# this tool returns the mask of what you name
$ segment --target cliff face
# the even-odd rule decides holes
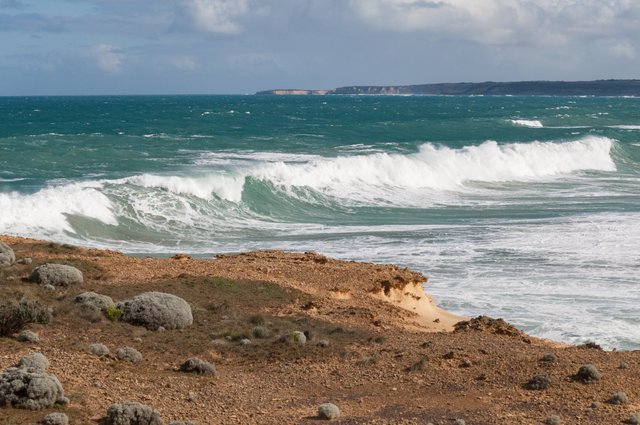
[[[461,83],[449,83],[393,86],[349,86],[341,87],[331,90],[269,90],[256,93],[259,94],[288,95],[295,94],[315,94],[322,95],[326,94],[349,95],[460,95],[464,96],[473,95],[487,95],[502,96],[506,95],[529,96],[640,96],[640,80],[597,80],[595,81],[537,81],[503,82]]]

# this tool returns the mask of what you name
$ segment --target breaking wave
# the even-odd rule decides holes
[[[537,120],[514,119],[513,119],[511,121],[514,125],[519,126],[530,128],[542,128],[544,127],[541,121]]]
[[[312,222],[324,213],[354,206],[430,207],[436,201],[446,203],[447,194],[463,194],[476,189],[478,183],[511,182],[542,182],[582,171],[615,171],[616,166],[611,156],[613,139],[589,136],[578,141],[499,144],[491,140],[478,145],[454,149],[427,143],[411,154],[377,153],[332,157],[309,155],[282,156],[276,162],[272,156],[231,153],[231,160],[215,157],[209,167],[199,158],[197,172],[183,175],[142,174],[115,180],[100,180],[50,186],[32,194],[0,193],[0,233],[15,233],[40,237],[73,237],[86,233],[92,241],[96,232],[106,238],[121,234],[121,240],[140,239],[149,231],[174,237],[190,232],[199,232],[206,235],[223,234],[233,229],[246,232],[248,223],[253,229],[266,228],[285,219],[291,222]]]

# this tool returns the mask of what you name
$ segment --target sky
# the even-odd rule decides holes
[[[0,0],[0,95],[191,94],[241,94],[276,88],[326,89],[349,85],[391,85],[427,83],[538,80],[585,80],[619,78],[640,78],[640,1],[636,0]]]

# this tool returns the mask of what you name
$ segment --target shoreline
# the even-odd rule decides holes
[[[0,240],[12,246],[18,259],[31,258],[33,263],[0,268],[0,295],[4,298],[28,296],[54,309],[53,319],[47,324],[31,324],[27,328],[41,335],[38,343],[23,343],[10,336],[0,337],[0,370],[6,369],[31,350],[46,354],[71,403],[62,409],[74,423],[95,423],[103,418],[110,404],[129,400],[141,402],[158,410],[165,421],[188,420],[198,424],[231,423],[281,424],[324,423],[315,416],[318,405],[327,401],[338,405],[342,413],[336,423],[407,424],[451,424],[461,418],[471,424],[539,424],[555,414],[565,423],[621,424],[640,408],[640,393],[636,389],[640,373],[640,352],[604,351],[596,347],[567,345],[530,336],[503,321],[484,317],[466,320],[438,308],[421,286],[427,280],[420,274],[398,266],[335,260],[316,253],[265,251],[220,255],[213,259],[195,259],[182,254],[167,258],[137,258],[114,252],[1,235]],[[187,300],[193,312],[193,325],[183,329],[158,332],[84,313],[73,303],[77,294],[92,290],[121,302],[146,291],[168,292]],[[28,279],[32,269],[45,263],[67,263],[83,271],[84,283],[47,291]],[[131,346],[142,352],[143,360],[136,365],[88,353],[88,345],[101,342],[115,352],[118,347]],[[196,376],[178,372],[179,363],[194,355],[216,365],[215,376]],[[34,412],[0,406],[0,415],[18,423],[35,423],[57,407]],[[579,365],[594,364],[603,376],[599,381],[587,385],[574,379]],[[302,347],[279,342],[293,331],[306,331],[309,341]],[[534,376],[545,376],[551,384],[543,389],[531,390],[526,385]],[[630,402],[619,405],[606,403],[613,393],[622,391],[628,395]],[[257,326],[264,327],[264,339],[252,334]],[[555,361],[541,360],[553,352]]]

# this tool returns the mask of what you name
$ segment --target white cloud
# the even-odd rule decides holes
[[[273,55],[264,53],[255,53],[251,52],[249,53],[241,53],[232,55],[226,58],[226,64],[231,69],[239,71],[251,71],[275,69],[279,66],[279,61],[277,57]]]
[[[198,29],[202,31],[213,33],[232,34],[240,32],[243,28],[237,23],[237,19],[249,11],[249,0],[187,0],[186,5],[187,11]]]
[[[177,56],[170,59],[172,65],[177,68],[186,71],[192,71],[197,70],[198,64],[194,58],[189,56]]]
[[[119,53],[114,46],[106,44],[99,44],[91,47],[91,54],[96,61],[98,67],[105,71],[112,73],[116,73],[122,70],[123,64],[125,57],[124,53]]]
[[[615,57],[627,59],[636,59],[636,50],[634,46],[627,41],[617,43],[610,47],[609,52]]]
[[[640,26],[640,1],[633,0],[481,0],[349,0],[349,4],[359,18],[375,28],[405,32],[414,31],[428,32],[437,37],[465,39],[488,44],[556,45],[569,43],[579,39],[610,36],[622,31],[637,33]]]

